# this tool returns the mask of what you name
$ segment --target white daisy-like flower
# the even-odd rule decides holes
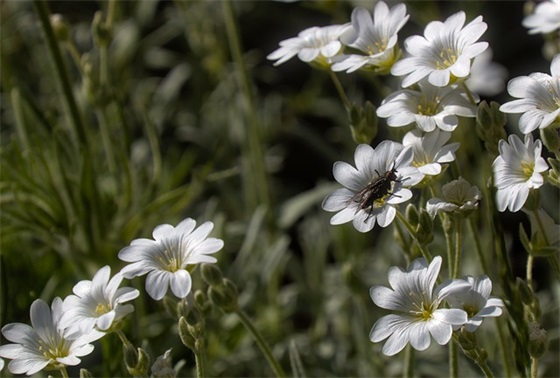
[[[185,298],[191,290],[192,282],[190,274],[187,269],[188,265],[203,263],[216,263],[216,258],[208,255],[219,251],[223,246],[223,240],[215,238],[207,238],[213,227],[213,222],[205,222],[195,230],[196,223],[193,219],[187,218],[174,227],[168,224],[158,225],[153,232],[154,240],[142,238],[133,240],[129,246],[122,249],[117,256],[122,260],[133,263],[124,267],[121,271],[122,275],[128,279],[148,273],[146,281],[146,291],[154,300],[160,300],[165,296],[169,286],[174,295],[179,298]]]
[[[451,133],[437,129],[429,133],[422,133],[419,129],[414,129],[406,134],[403,139],[403,145],[406,147],[410,146],[413,151],[413,158],[412,165],[418,168],[421,173],[425,175],[438,175],[442,170],[442,164],[451,162],[455,160],[455,152],[461,144],[457,143],[446,144],[451,137]]]
[[[475,186],[471,184],[461,177],[459,179],[451,181],[442,187],[443,198],[432,198],[428,200],[426,208],[429,214],[434,218],[438,212],[460,213],[464,214],[477,209],[481,196],[480,190]]]
[[[551,75],[540,73],[533,73],[528,76],[523,76],[512,79],[508,84],[508,91],[510,95],[520,99],[507,102],[500,106],[500,111],[507,113],[523,113],[519,120],[519,128],[522,133],[527,134],[538,128],[545,128],[554,122],[560,120],[560,53],[553,58],[551,65]]]
[[[496,198],[496,202],[499,212],[506,211],[506,208],[513,212],[519,211],[525,203],[531,189],[536,189],[543,185],[544,179],[541,173],[547,171],[548,165],[541,156],[542,144],[540,140],[533,142],[533,138],[531,134],[525,135],[525,144],[517,135],[513,134],[508,137],[508,143],[504,140],[500,140],[498,147],[500,155],[494,161],[492,166],[494,177],[494,184],[497,189]]]
[[[128,314],[134,311],[134,307],[130,304],[122,304],[139,296],[139,291],[130,287],[126,287],[118,288],[124,278],[121,273],[117,273],[114,277],[110,279],[110,266],[105,266],[96,273],[91,281],[87,280],[80,281],[74,286],[73,291],[75,295],[70,295],[64,299],[64,313],[61,320],[61,325],[72,330],[78,329],[82,332],[88,332],[92,329],[96,329],[103,332],[109,331],[111,327],[123,318]]]
[[[522,22],[523,26],[529,29],[529,34],[535,34],[540,33],[544,34],[552,32],[560,28],[560,0],[553,0],[549,1],[544,1],[539,3],[536,7],[533,13],[525,17]]]
[[[104,333],[93,331],[86,334],[76,334],[68,335],[60,326],[60,320],[63,313],[63,301],[57,297],[52,301],[52,311],[46,303],[40,299],[35,300],[30,307],[31,326],[20,323],[12,323],[5,325],[2,329],[2,333],[6,339],[14,343],[0,346],[0,356],[12,360],[8,365],[9,371],[14,374],[23,374],[32,375],[44,369],[54,370],[77,365],[81,362],[79,358],[90,354],[94,348],[90,343],[102,337]]]
[[[344,25],[333,25],[322,27],[312,27],[302,31],[295,37],[284,40],[279,43],[280,47],[276,50],[268,55],[267,59],[276,61],[273,65],[278,65],[283,63],[297,55],[300,60],[307,63],[315,62],[321,65],[330,65],[330,59],[339,53],[343,46],[339,39],[340,35],[349,27],[349,23]]]
[[[426,132],[434,131],[437,128],[447,131],[452,131],[458,126],[459,120],[458,116],[467,117],[475,117],[476,113],[476,107],[469,102],[462,88],[454,86],[440,88],[432,86],[427,81],[423,81],[418,84],[420,90],[405,89],[397,91],[387,97],[377,109],[377,115],[382,118],[387,118],[387,124],[392,127],[403,127],[415,122],[418,128]]]
[[[467,314],[468,319],[464,326],[466,331],[473,332],[481,325],[484,318],[491,317],[497,317],[501,315],[504,304],[500,298],[490,297],[492,289],[492,281],[485,275],[477,277],[467,276],[462,279],[470,284],[471,290],[454,293],[447,297],[448,304],[453,308],[463,309]],[[456,326],[455,329],[457,329],[461,326]]]
[[[396,76],[407,75],[402,83],[402,87],[407,87],[426,77],[431,84],[439,87],[446,86],[451,82],[451,78],[465,78],[469,75],[471,66],[471,59],[482,53],[488,46],[488,42],[476,42],[487,29],[487,24],[482,21],[481,15],[463,27],[466,18],[465,13],[461,11],[449,17],[445,22],[435,21],[429,23],[426,27],[423,36],[411,36],[405,40],[405,48],[410,56],[396,62],[391,69],[391,73]]]
[[[508,74],[507,69],[502,65],[492,61],[493,54],[491,48],[489,48],[474,58],[472,63],[470,76],[465,82],[470,91],[474,92],[480,95],[489,96],[494,96],[503,92]]]
[[[370,295],[373,301],[377,306],[395,312],[377,320],[370,333],[371,342],[379,342],[388,338],[382,349],[383,353],[389,357],[399,352],[409,343],[415,349],[421,351],[426,349],[430,346],[432,336],[439,345],[446,345],[451,339],[454,326],[460,326],[468,322],[467,314],[464,310],[443,308],[443,304],[447,296],[470,289],[470,285],[465,280],[450,280],[434,288],[443,260],[440,256],[436,256],[429,265],[424,258],[415,259],[409,266],[407,271],[399,267],[391,267],[388,272],[388,278],[391,288],[375,285],[370,290]]]
[[[345,186],[328,195],[323,202],[322,206],[324,210],[337,213],[331,218],[330,223],[336,225],[352,221],[355,228],[361,232],[369,232],[377,223],[382,227],[388,226],[393,220],[396,215],[396,205],[408,201],[412,196],[412,192],[404,186],[413,186],[421,181],[423,176],[418,170],[410,165],[413,157],[412,149],[404,148],[401,144],[387,140],[380,143],[375,149],[363,143],[357,146],[354,157],[356,167],[341,161],[335,162],[333,169],[333,174],[337,182]]]
[[[363,67],[381,67],[388,70],[392,65],[396,58],[395,53],[398,38],[397,33],[406,23],[409,17],[406,13],[406,6],[403,4],[399,4],[390,9],[382,0],[376,4],[373,14],[363,8],[356,8],[352,13],[352,19],[351,26],[341,35],[340,39],[343,44],[361,51],[367,55],[350,54],[341,56],[330,68],[334,71],[346,71],[349,73],[357,70]]]

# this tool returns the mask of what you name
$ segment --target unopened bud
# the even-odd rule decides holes
[[[378,130],[378,118],[376,114],[376,107],[370,102],[368,100],[363,108],[357,107],[354,103],[348,111],[349,121],[352,134],[354,141],[359,144],[364,143],[368,144],[376,137]]]
[[[206,263],[201,265],[201,273],[203,278],[208,285],[213,286],[221,286],[223,277],[220,269],[214,264],[210,264]]]
[[[421,244],[426,245],[430,243],[433,239],[433,222],[431,217],[427,211],[423,208],[421,208],[420,211],[416,237]]]
[[[535,299],[534,294],[532,290],[527,284],[524,280],[517,276],[516,281],[516,285],[517,291],[523,304],[529,306],[533,303]]]
[[[95,42],[97,46],[108,46],[111,40],[111,30],[109,26],[102,20],[103,16],[102,11],[98,11],[94,14],[94,18],[92,24],[92,33],[94,38],[94,42]]]
[[[81,368],[79,373],[79,377],[82,378],[93,378],[93,376],[87,369]]]
[[[480,139],[485,142],[486,149],[493,155],[498,155],[498,144],[500,139],[506,139],[507,136],[505,130],[506,119],[505,114],[499,110],[500,105],[496,102],[491,102],[489,106],[486,101],[482,101],[478,107],[476,119],[476,132]]]
[[[560,122],[556,122],[544,128],[541,128],[540,131],[541,138],[543,143],[551,153],[558,154],[560,151]]]
[[[184,316],[179,319],[178,326],[178,332],[181,340],[183,344],[192,350],[195,350],[195,339],[191,334],[189,330],[189,326]]]
[[[546,352],[547,348],[547,333],[538,323],[534,322],[530,322],[528,325],[529,339],[529,354],[534,358],[539,358]]]
[[[125,355],[124,357],[126,366],[129,373],[133,376],[146,376],[150,365],[150,358],[148,354],[141,348],[137,348],[137,351],[134,353],[131,352],[132,346],[128,347],[125,347]]]
[[[63,16],[59,14],[54,14],[50,16],[50,21],[56,38],[60,41],[64,42],[68,40],[70,34],[68,25]]]
[[[418,211],[415,206],[416,205],[409,203],[406,208],[405,213],[406,218],[411,225],[412,225],[415,229],[419,223],[419,216]]]

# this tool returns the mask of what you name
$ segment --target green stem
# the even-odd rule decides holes
[[[63,93],[63,97],[70,114],[70,118],[77,138],[81,148],[86,149],[88,145],[85,130],[75,98],[72,89],[71,83],[67,73],[66,67],[56,38],[50,22],[50,14],[45,0],[34,0],[33,3],[40,20],[46,39],[49,51],[54,62],[54,66],[57,76],[60,85]]]
[[[198,378],[206,377],[206,357],[205,348],[201,348],[200,351],[198,348],[195,354],[196,370]]]
[[[455,223],[455,248],[454,265],[452,278],[457,278],[459,274],[462,248],[462,220],[458,219]]]
[[[476,103],[472,94],[470,90],[467,86],[463,80],[460,84],[463,89],[464,89],[469,101],[471,104],[476,106]]]
[[[532,291],[533,289],[533,273],[532,275],[533,267],[534,257],[532,254],[528,254],[526,270],[526,277],[527,285]]]
[[[242,323],[253,336],[258,345],[268,362],[277,377],[287,377],[284,371],[279,363],[272,353],[272,352],[262,335],[254,326],[252,322],[244,311],[240,310],[234,311],[239,317]]]
[[[413,377],[414,357],[414,349],[410,346],[412,345],[407,345],[405,351],[405,358],[403,372],[403,378],[411,378]]]
[[[61,374],[63,378],[69,378],[69,376],[65,366],[63,366],[60,370]]]
[[[538,358],[533,358],[532,356],[531,361],[531,378],[537,378],[538,372]]]
[[[236,66],[236,70],[244,102],[248,125],[247,146],[249,162],[251,163],[251,169],[245,171],[245,184],[249,192],[247,198],[250,203],[249,209],[251,212],[258,206],[264,204],[267,209],[271,208],[269,193],[268,182],[264,156],[262,149],[259,123],[255,109],[252,91],[243,57],[237,24],[232,5],[231,0],[227,0],[222,2],[228,40],[232,56]],[[255,196],[251,195],[251,190],[255,191]]]
[[[503,364],[503,368],[505,372],[505,377],[511,377],[511,371],[510,369],[511,363],[508,351],[512,349],[510,348],[506,349],[506,342],[504,332],[502,328],[502,324],[500,320],[497,320],[496,324],[498,332],[499,338],[499,345]]]
[[[450,378],[456,378],[458,375],[458,367],[457,344],[454,342],[450,342],[449,345],[449,370]]]
[[[447,227],[443,227],[445,237],[447,254],[448,264],[448,273],[450,277],[453,275],[453,266],[454,268],[453,259],[453,239],[452,234]],[[445,215],[440,213],[440,218],[442,225],[448,220],[445,219],[449,217],[449,215],[445,214]]]
[[[107,159],[109,173],[114,173],[116,170],[116,164],[115,155],[113,152],[113,148],[111,140],[111,137],[109,132],[110,128],[105,115],[105,108],[96,112],[99,120],[100,128],[101,139],[103,144]]]
[[[399,220],[405,227],[416,242],[424,258],[429,262],[431,262],[432,258],[431,254],[426,248],[426,247],[421,244],[416,237],[415,231],[413,227],[407,220],[405,216],[401,214],[401,212],[397,210],[396,215]]]
[[[340,97],[347,111],[351,109],[351,104],[337,76],[331,69],[327,70]]]

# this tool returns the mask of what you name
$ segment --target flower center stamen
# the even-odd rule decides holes
[[[453,49],[449,48],[448,48],[441,51],[440,52],[439,56],[440,60],[436,61],[436,69],[438,70],[442,70],[446,69],[450,67],[457,61],[458,55]]]

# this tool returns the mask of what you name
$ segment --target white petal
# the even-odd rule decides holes
[[[185,298],[191,290],[192,284],[192,280],[190,274],[186,270],[180,269],[174,273],[170,280],[170,284],[173,294],[179,298]]]
[[[164,297],[167,292],[168,287],[171,273],[157,270],[154,270],[147,275],[145,287],[148,294],[155,300],[160,300]]]
[[[430,334],[439,345],[446,345],[450,341],[452,334],[452,326],[448,324],[438,321],[429,321],[428,324]]]

